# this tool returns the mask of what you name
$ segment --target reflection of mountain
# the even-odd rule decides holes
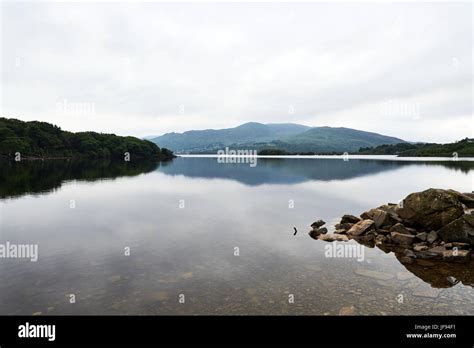
[[[216,158],[189,158],[176,158],[172,163],[160,165],[159,171],[169,175],[181,175],[198,178],[225,178],[237,181],[247,185],[276,184],[292,184],[304,182],[310,180],[326,181],[335,180],[344,180],[396,169],[409,165],[420,165],[420,162],[359,159],[353,159],[346,161],[339,159],[280,159],[258,158],[256,167],[252,167],[247,163],[218,163]],[[459,169],[467,172],[474,167],[474,162],[423,162],[424,165],[442,165],[454,169]]]
[[[31,193],[35,194],[39,193],[48,192],[58,188],[66,181],[73,180],[93,181],[103,179],[112,179],[123,176],[134,176],[143,173],[153,171],[159,164],[155,162],[143,161],[135,161],[129,162],[104,160],[106,161],[78,161],[51,160],[45,161],[1,162],[2,168],[0,172],[0,198],[9,198]]]
[[[93,181],[103,179],[111,179],[123,176],[133,176],[143,173],[151,172],[156,169],[168,175],[181,175],[197,178],[218,178],[234,180],[247,185],[276,184],[294,184],[312,180],[324,181],[337,180],[344,180],[391,170],[408,165],[419,165],[421,162],[411,162],[353,159],[346,161],[339,159],[281,159],[258,158],[257,167],[251,167],[248,163],[232,164],[217,163],[217,158],[177,158],[170,162],[134,161],[130,162],[116,161],[98,161],[60,160],[11,162],[5,161],[1,162],[0,181],[0,199],[14,197],[26,194],[36,194],[58,189],[65,181],[74,180]],[[443,165],[449,168],[466,172],[474,168],[474,162],[452,162],[425,162],[421,165]]]

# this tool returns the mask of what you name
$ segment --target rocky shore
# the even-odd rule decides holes
[[[354,240],[368,247],[377,247],[386,252],[394,251],[403,263],[411,263],[415,259],[437,259],[449,262],[469,262],[474,248],[474,193],[461,193],[453,190],[431,189],[411,194],[397,204],[389,203],[362,213],[359,217],[352,215],[344,215],[331,234],[324,226],[325,222],[321,220],[316,221],[311,225],[312,229],[309,233],[312,238],[329,242],[337,241],[342,242]]]

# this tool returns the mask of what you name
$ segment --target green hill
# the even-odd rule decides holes
[[[457,142],[445,144],[427,143],[422,143],[414,144],[406,143],[390,145],[383,145],[372,148],[361,148],[358,154],[379,155],[397,155],[401,157],[453,157],[456,153],[458,157],[474,157],[474,140],[466,138]]]
[[[26,122],[15,119],[0,118],[0,157],[12,159],[18,151],[22,158],[74,158],[72,157],[123,159],[126,152],[130,153],[130,158],[154,158],[160,160],[167,160],[174,157],[171,151],[164,148],[160,149],[155,143],[129,136],[125,137],[115,135],[92,132],[82,132],[74,133],[62,130],[57,126],[44,122],[32,121]]]
[[[346,128],[316,127],[312,128],[307,126],[296,124],[264,124],[252,122],[233,128],[213,130],[213,129],[197,131],[195,130],[182,133],[169,133],[151,140],[177,152],[184,153],[215,153],[226,146],[237,149],[250,149],[270,151],[281,151],[291,153],[313,152],[317,153],[350,152],[357,151],[362,147],[371,147],[383,144],[394,144],[404,142],[400,139],[369,132]]]

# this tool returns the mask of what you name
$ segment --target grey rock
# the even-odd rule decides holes
[[[457,193],[452,191],[437,189],[429,189],[424,191],[410,194],[403,200],[401,208],[397,208],[397,213],[402,219],[412,221],[420,226],[424,228],[429,228],[436,230],[460,217],[464,212],[461,202]]]
[[[390,235],[393,242],[393,243],[401,245],[409,245],[413,244],[415,238],[416,237],[411,234],[405,234],[397,232],[391,232]]]
[[[378,245],[383,244],[386,240],[387,239],[384,235],[380,234],[375,237],[375,244]]]
[[[416,252],[418,252],[428,250],[428,246],[424,245],[418,245],[414,246],[413,250]]]
[[[336,241],[345,242],[349,240],[347,236],[339,234],[322,234],[318,236],[318,239],[323,241],[330,242]]]
[[[336,234],[345,234],[347,231],[348,230],[342,229],[337,229],[333,232]]]
[[[313,229],[316,229],[324,225],[325,225],[326,222],[322,220],[318,220],[314,222],[311,225],[312,228],[313,226]]]
[[[340,223],[342,224],[349,223],[354,224],[360,221],[361,219],[353,215],[347,214],[345,214],[341,219]]]
[[[347,231],[355,224],[351,223],[339,223],[335,225],[335,228],[338,229],[342,229]]]
[[[432,231],[427,234],[427,238],[426,241],[430,244],[431,244],[438,239],[438,234],[434,231]]]
[[[383,210],[376,208],[377,209],[372,209],[368,211],[361,214],[362,219],[370,219],[374,221],[375,225],[376,228],[380,228],[383,226],[390,226],[394,224],[396,222],[389,213]]]
[[[359,236],[375,228],[375,224],[373,220],[367,219],[359,222],[355,224],[348,230],[347,234],[354,236]]]
[[[314,239],[318,239],[318,236],[322,234],[326,234],[328,232],[327,228],[315,228],[309,232],[309,235]]]
[[[422,241],[426,241],[427,239],[428,233],[424,232],[423,232],[416,234],[416,238]]]
[[[447,191],[452,192],[457,195],[460,202],[464,204],[466,207],[470,208],[474,208],[474,194],[472,193],[461,193],[457,191],[453,190],[449,190]]]
[[[412,234],[404,225],[400,223],[397,223],[390,228],[390,232],[397,232],[403,234]]]

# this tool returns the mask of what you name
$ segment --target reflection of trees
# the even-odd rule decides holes
[[[8,198],[20,196],[24,194],[34,194],[51,191],[60,187],[65,181],[74,180],[93,181],[103,179],[112,179],[123,176],[133,176],[155,170],[158,167],[159,163],[152,161],[134,161],[126,162],[122,161],[100,160],[48,160],[46,161],[26,161],[18,162],[2,161],[0,175],[0,198]]]

